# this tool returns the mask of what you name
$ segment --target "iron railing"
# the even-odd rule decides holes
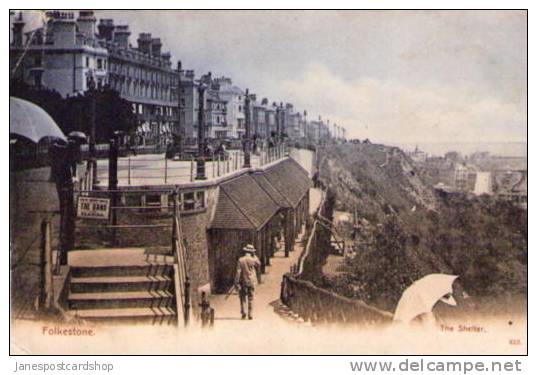
[[[174,194],[174,208],[172,238],[172,250],[174,257],[175,286],[176,290],[176,299],[178,324],[188,325],[190,318],[190,309],[191,305],[190,296],[190,282],[188,274],[187,253],[182,230],[177,190]]]

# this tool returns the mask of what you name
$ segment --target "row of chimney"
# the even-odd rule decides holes
[[[98,26],[98,31],[99,37],[109,41],[116,42],[120,47],[129,48],[129,38],[131,34],[128,25],[114,25],[114,21],[111,19],[100,19]],[[162,50],[162,43],[160,38],[153,38],[150,33],[140,33],[137,41],[138,43],[138,50],[143,53],[152,56],[159,57],[163,55]],[[82,31],[80,27],[78,28]]]
[[[100,19],[98,25],[96,24],[97,20],[92,10],[81,10],[76,21],[72,12],[49,11],[47,15],[49,19],[49,24],[56,32],[70,35],[62,35],[60,39],[66,38],[74,43],[76,28],[88,38],[94,38],[97,30],[100,38],[117,43],[120,47],[129,48],[129,38],[131,34],[128,25],[114,25],[113,19]],[[147,55],[158,57],[168,57],[169,53],[162,53],[162,43],[160,38],[153,38],[150,33],[140,33],[138,39],[138,50]],[[22,46],[22,36],[25,23],[22,18],[22,12],[17,15],[13,25],[14,43],[12,44]]]

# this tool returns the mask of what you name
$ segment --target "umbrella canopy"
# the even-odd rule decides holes
[[[458,276],[454,275],[438,274],[429,274],[415,282],[405,290],[400,299],[397,306],[394,317],[394,321],[409,322],[419,315],[425,313],[430,313],[434,305],[440,300],[451,305],[457,305],[452,295],[453,291],[452,283]]]
[[[38,143],[42,138],[50,137],[60,139],[67,141],[65,136],[53,119],[40,107],[28,101],[12,97],[10,97],[10,134],[21,136],[26,138],[33,142]]]
[[[68,134],[69,139],[72,139],[80,143],[86,143],[87,141],[87,137],[85,134],[85,133],[78,131],[73,131]]]

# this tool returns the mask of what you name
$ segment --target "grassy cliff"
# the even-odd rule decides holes
[[[354,234],[356,254],[355,258],[344,262],[337,276],[324,279],[325,285],[349,297],[358,298],[385,309],[393,310],[404,289],[414,281],[427,274],[437,272],[459,275],[458,285],[467,293],[476,297],[498,298],[525,295],[527,290],[527,212],[508,203],[499,201],[487,196],[477,197],[459,195],[451,196],[439,196],[406,155],[400,149],[374,144],[345,144],[326,149],[319,154],[320,179],[336,192],[336,209],[354,213],[358,221]]]

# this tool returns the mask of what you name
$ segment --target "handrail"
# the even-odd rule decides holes
[[[51,241],[51,221],[47,218],[41,222],[41,240],[40,263],[41,267],[40,272],[40,283],[39,304],[39,308],[45,311],[51,309],[54,300],[53,291],[53,261]]]
[[[282,301],[301,317],[306,321],[310,321],[316,323],[362,323],[371,324],[388,323],[393,320],[393,313],[371,306],[360,300],[356,300],[345,297],[331,291],[319,287],[315,285],[310,281],[302,280],[290,274],[285,274],[283,278],[282,287]]]
[[[316,211],[315,217],[307,243],[299,257],[297,264],[297,270],[295,274],[297,276],[301,275],[303,271],[304,267],[304,263],[310,251],[313,241],[314,237],[316,234],[316,228],[319,223],[320,225],[319,217],[322,210],[326,201],[326,191],[321,191],[322,196],[321,197],[321,201]]]
[[[178,192],[174,191],[174,209],[172,235],[172,249],[174,257],[174,262],[176,266],[176,278],[175,282],[176,290],[177,315],[178,323],[183,323],[188,326],[190,313],[190,301],[189,278],[188,274],[186,249],[184,245],[183,238],[178,200]]]
[[[89,192],[102,194],[103,193],[114,193],[133,194],[148,193],[146,194],[156,193],[160,193],[167,192],[171,194],[175,191],[171,188],[161,189],[132,189],[126,188],[124,189],[110,189],[112,190],[104,189],[82,190],[78,190],[76,191],[80,193],[85,192]]]

